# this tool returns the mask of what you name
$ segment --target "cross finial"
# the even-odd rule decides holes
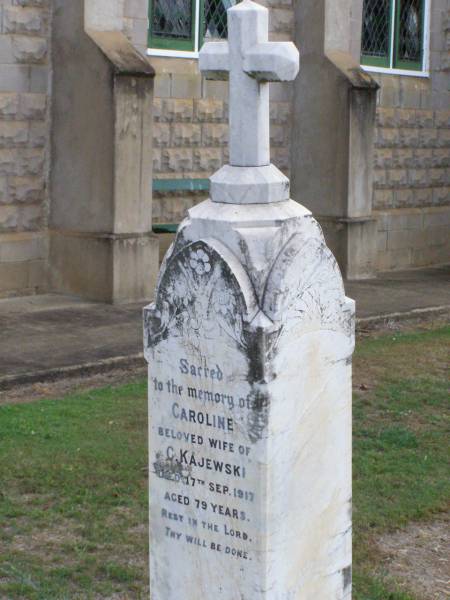
[[[299,54],[297,48],[291,42],[268,42],[268,9],[250,0],[245,0],[227,11],[228,19],[228,42],[213,42],[205,44],[200,53],[200,69],[208,79],[229,79],[230,129],[230,166],[235,167],[261,167],[270,165],[269,81],[291,81],[297,76],[299,69]]]

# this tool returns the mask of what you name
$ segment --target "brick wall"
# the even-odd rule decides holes
[[[155,82],[154,179],[206,179],[215,171],[228,161],[228,83],[205,81],[200,75],[196,60],[165,58],[155,58],[151,60],[157,74]],[[282,170],[287,173],[289,169],[289,158],[292,86],[288,84],[271,84],[271,133],[272,161]],[[189,207],[205,198],[206,193],[172,192],[155,192],[153,202],[153,217],[155,222],[180,222]],[[265,4],[270,7],[270,40],[290,40],[293,36],[294,17],[291,0],[266,0]]]
[[[48,0],[0,0],[0,296],[18,293],[33,293],[45,287],[45,262],[47,254],[46,224],[47,220],[47,172],[49,125],[48,115],[49,95],[49,13]]]
[[[450,14],[447,5],[447,0],[433,0],[431,15],[430,62],[430,76],[425,78],[408,76],[374,75],[380,85],[377,113],[377,125],[374,172],[374,192],[373,201],[375,213],[378,218],[378,267],[382,270],[399,269],[448,262],[450,254]]]
[[[374,183],[374,208],[379,209],[431,206],[450,204],[450,110],[446,111],[428,109],[400,108],[388,108],[380,107],[377,112],[378,123],[375,156]]]

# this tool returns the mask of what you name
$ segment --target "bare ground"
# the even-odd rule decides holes
[[[420,600],[447,600],[450,596],[450,513],[432,522],[422,523],[413,523],[406,528],[390,534],[385,534],[377,540],[377,546],[379,551],[384,558],[383,569],[405,589],[414,592]]]

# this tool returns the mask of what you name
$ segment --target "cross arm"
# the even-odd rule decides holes
[[[220,80],[227,80],[229,76],[230,65],[229,54],[229,49],[228,42],[210,42],[205,44],[204,44],[199,54],[199,66],[200,70],[207,79]]]
[[[245,54],[243,65],[244,71],[249,75],[262,82],[293,81],[298,74],[300,61],[299,52],[293,43],[289,42],[264,42],[256,45],[249,49]]]

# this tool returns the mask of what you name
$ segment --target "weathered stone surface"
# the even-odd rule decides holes
[[[155,302],[144,310],[145,355],[149,365],[150,579],[153,600],[196,600],[200,598],[231,600],[349,600],[351,596],[351,357],[354,345],[354,302],[346,297],[337,263],[325,244],[321,229],[308,210],[289,198],[289,180],[272,165],[268,164],[227,165],[211,177],[211,198],[189,210],[161,267]],[[256,26],[264,10],[245,0],[239,9],[230,9],[229,51],[232,55],[255,24],[247,13],[257,12]],[[257,127],[245,130],[264,147],[270,112],[262,109]],[[230,117],[232,122],[241,77],[230,78]],[[241,141],[230,139],[236,156],[256,142],[243,133]],[[257,68],[267,74],[275,63],[270,57]],[[243,74],[249,81],[256,74]],[[275,59],[280,56],[274,44]]]
[[[289,179],[278,170],[273,164],[260,167],[235,167],[227,164],[210,178],[211,184],[210,191],[211,197],[215,202],[241,204],[258,204],[285,201],[289,199]]]
[[[350,466],[351,440],[351,355],[353,348],[353,301],[346,300],[337,264],[327,249],[320,230],[310,213],[294,202],[241,207],[206,202],[191,210],[166,258],[160,275],[156,303],[145,311],[145,355],[149,362],[151,582],[153,599],[178,600],[180,588],[186,600],[202,597],[251,600],[289,598],[350,598],[351,528],[351,485]]]
[[[230,162],[231,166],[246,167],[267,166],[270,161],[269,105],[269,81],[291,81],[297,76],[299,68],[299,52],[291,42],[268,42],[268,9],[248,0],[243,1],[228,11],[229,28],[228,33],[228,42],[208,43],[203,46],[199,56],[199,67],[207,79],[230,79]]]

